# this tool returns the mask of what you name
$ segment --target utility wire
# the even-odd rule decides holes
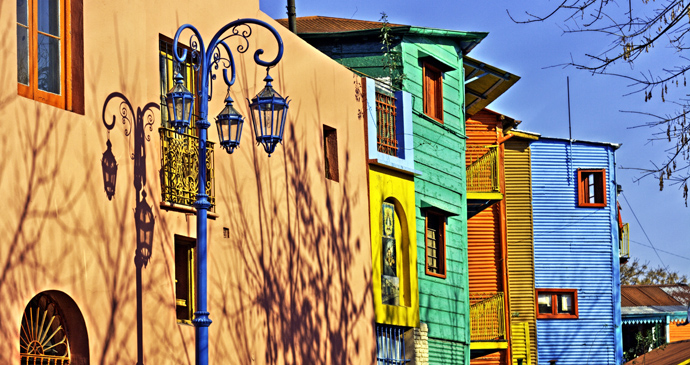
[[[690,261],[690,258],[683,256],[679,255],[676,253],[671,252],[660,249],[656,249],[660,252],[661,252],[680,258]],[[643,243],[632,240],[629,241],[640,245],[646,247],[652,248],[654,247]]]
[[[629,202],[628,202],[627,198],[623,192],[621,192],[621,194],[638,224],[648,241],[662,265],[665,269],[669,269],[668,268],[664,263],[659,254],[656,248],[647,234]]]

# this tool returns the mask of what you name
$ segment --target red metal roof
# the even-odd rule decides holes
[[[652,365],[650,364],[659,365],[677,365],[685,361],[690,359],[690,340],[685,340],[683,341],[675,342],[664,345],[634,359],[625,363],[624,365]]]
[[[665,291],[664,288],[671,287],[679,287],[684,288],[683,292],[690,290],[687,286],[665,285],[621,285],[621,306],[625,307],[640,306],[682,306],[683,303],[676,299]]]
[[[379,22],[359,20],[341,18],[318,16],[308,16],[306,17],[300,17],[296,18],[297,26],[297,32],[301,34],[304,33],[327,33],[342,32],[381,29],[383,23]],[[287,28],[288,26],[288,19],[276,19],[280,24]],[[398,27],[405,27],[408,25],[394,24],[389,23],[389,26],[393,28]]]

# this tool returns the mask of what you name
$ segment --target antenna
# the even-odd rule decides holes
[[[567,78],[567,92],[568,112],[569,132],[569,139],[571,142],[572,145],[572,135],[571,116],[570,98],[569,79],[569,75]]]

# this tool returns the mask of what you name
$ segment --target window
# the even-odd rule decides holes
[[[384,92],[380,92],[377,90],[375,94],[376,98],[377,122],[377,150],[380,152],[397,157],[398,145],[396,130],[396,99],[394,96]]]
[[[326,178],[338,182],[339,180],[338,158],[337,137],[337,133],[336,129],[324,125],[323,128],[324,152],[325,174]]]
[[[428,210],[426,214],[425,232],[426,250],[425,248],[426,262],[426,274],[442,278],[446,278],[446,258],[445,235],[445,216]]]
[[[604,207],[607,205],[606,196],[606,178],[604,169],[578,169],[578,206],[583,207]]]
[[[443,124],[443,96],[442,71],[426,62],[423,62],[423,92],[424,114]]]
[[[178,323],[185,323],[190,324],[195,310],[195,256],[194,249],[196,245],[196,240],[192,238],[175,235],[175,275],[176,297],[176,310]]]
[[[577,293],[577,289],[536,289],[537,301],[537,318],[544,319],[578,319]]]
[[[17,0],[17,70],[18,94],[31,99],[79,113],[84,114],[83,48],[82,29],[82,4],[80,0]]]
[[[159,64],[160,74],[161,122],[164,128],[172,128],[168,125],[168,112],[166,100],[167,94],[174,84],[174,77],[178,71],[183,77],[184,85],[194,96],[194,110],[188,133],[195,136],[197,135],[197,131],[195,127],[196,119],[199,114],[199,97],[197,91],[197,72],[193,67],[197,60],[195,55],[189,47],[179,44],[180,47],[188,51],[187,59],[181,67],[175,59],[173,52],[173,40],[160,34],[159,39]]]
[[[410,352],[414,351],[414,345],[413,330],[407,330],[403,327],[383,325],[378,323],[375,325],[376,331],[376,335],[377,355],[376,353],[377,364],[398,365],[402,365],[409,364],[413,355],[412,353],[408,354],[408,347],[405,342],[413,346],[409,346]]]

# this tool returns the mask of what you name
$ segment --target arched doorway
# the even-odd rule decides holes
[[[32,298],[27,305],[22,318],[20,330],[20,356],[22,365],[75,365],[88,364],[89,360],[88,351],[88,338],[83,318],[75,302],[66,294],[54,290],[40,293]]]

